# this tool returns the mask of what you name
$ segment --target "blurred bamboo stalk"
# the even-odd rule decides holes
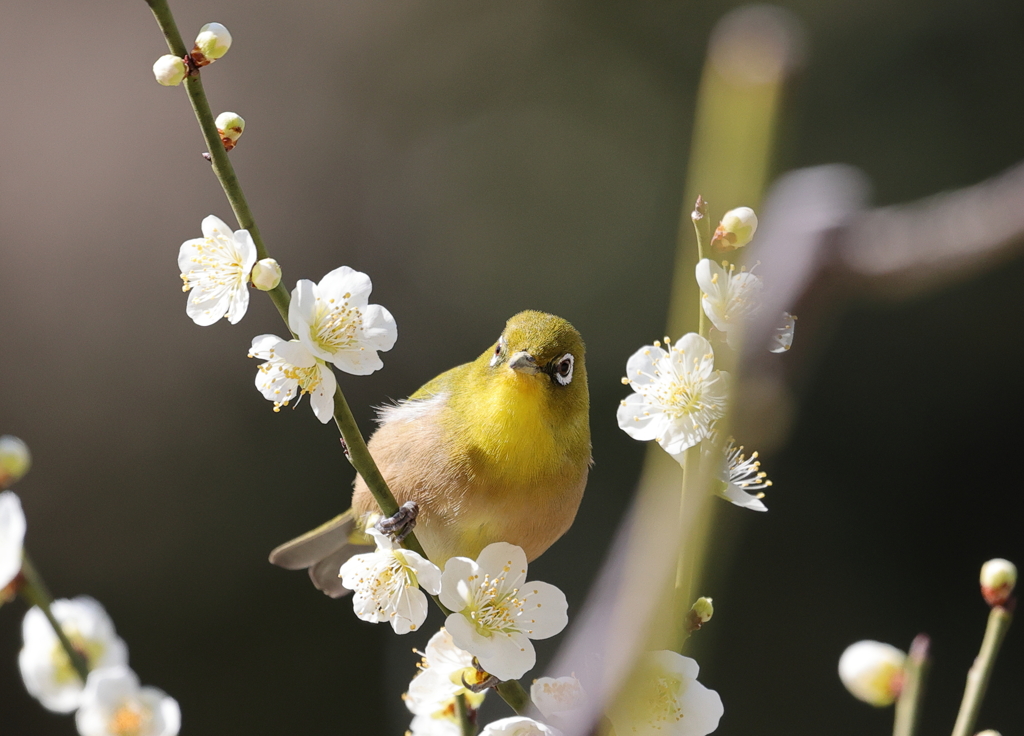
[[[795,21],[781,9],[762,6],[740,8],[721,19],[712,34],[697,97],[695,121],[677,238],[675,265],[666,331],[672,338],[700,329],[702,313],[699,290],[694,277],[696,264],[702,255],[694,240],[693,204],[700,196],[705,204],[701,227],[710,231],[724,211],[739,206],[758,206],[767,183],[777,134],[780,102],[787,77],[799,57],[800,37]],[[678,463],[652,442],[648,449],[640,481],[640,493],[665,492],[685,485],[679,508],[680,519],[699,513],[694,496],[705,495],[713,474],[707,469],[688,473],[681,479]],[[703,504],[704,512],[690,528],[692,532],[678,551],[676,619],[680,626],[691,601],[700,594],[701,570],[715,507]],[[699,452],[687,452],[687,463],[699,462]],[[732,368],[722,364],[725,356],[716,356],[716,367]]]
[[[617,536],[607,564],[567,642],[548,671],[555,673],[587,670],[591,675],[589,712],[565,731],[566,736],[589,734],[616,696],[627,697],[629,676],[644,650],[678,649],[685,632],[684,620],[700,583],[700,570],[715,502],[707,492],[712,478],[710,463],[693,462],[687,474],[687,493],[680,494],[683,473],[679,464],[660,447],[650,443],[632,509]],[[800,35],[788,12],[761,6],[740,8],[724,18],[713,33],[697,103],[697,117],[677,242],[677,253],[667,326],[671,338],[699,329],[699,293],[694,275],[698,252],[693,242],[691,213],[698,191],[708,200],[709,226],[729,207],[758,204],[767,181],[777,125],[779,103],[785,79],[797,55]],[[696,449],[687,456],[700,458]]]

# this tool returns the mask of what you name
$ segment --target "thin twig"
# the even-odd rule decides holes
[[[995,661],[1003,639],[1012,621],[1012,615],[1006,606],[992,606],[980,651],[968,674],[965,690],[953,731],[953,736],[970,736],[974,733],[976,723]]]
[[[461,693],[456,696],[456,704],[457,714],[461,727],[462,736],[475,736],[477,730],[470,713],[467,703],[466,695]]]
[[[83,683],[87,680],[89,671],[88,662],[80,651],[76,649],[51,611],[52,597],[40,575],[31,562],[27,554],[24,554],[21,571],[25,581],[19,592],[26,601],[31,605],[37,606],[42,611],[52,627],[72,666]]]
[[[530,698],[518,680],[509,680],[498,684],[495,689],[508,705],[512,707],[515,712],[520,715],[524,715],[530,707],[531,703]]]
[[[928,669],[930,640],[926,634],[919,634],[912,642],[906,662],[902,687],[895,709],[893,736],[914,736],[919,720],[921,710],[920,706]]]

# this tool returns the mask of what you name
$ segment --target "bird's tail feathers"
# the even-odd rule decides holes
[[[289,570],[308,569],[309,575],[315,587],[333,598],[339,598],[351,592],[342,585],[339,573],[340,566],[354,555],[371,551],[375,546],[370,538],[364,532],[353,511],[349,510],[312,530],[275,548],[270,554],[269,559],[272,564]]]

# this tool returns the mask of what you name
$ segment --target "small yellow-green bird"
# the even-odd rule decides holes
[[[477,359],[444,372],[403,401],[379,410],[379,426],[367,446],[399,505],[412,501],[420,507],[415,532],[430,560],[442,567],[453,555],[475,558],[486,545],[503,540],[523,548],[529,561],[539,556],[571,526],[583,494],[591,462],[588,390],[582,337],[567,320],[537,311],[524,311],[510,318],[497,341]],[[307,568],[316,587],[335,598],[347,593],[337,574],[342,563],[354,554],[367,551],[363,527],[380,510],[361,477],[356,478],[351,509],[314,530],[273,550],[269,561],[287,569]]]

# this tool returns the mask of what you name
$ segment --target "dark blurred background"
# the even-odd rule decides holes
[[[352,476],[333,428],[320,426],[306,406],[276,414],[252,386],[256,365],[245,357],[253,335],[284,330],[269,301],[256,294],[243,322],[198,328],[186,316],[175,262],[178,248],[211,212],[233,223],[183,90],[158,87],[149,66],[167,50],[145,3],[6,3],[0,4],[0,54],[5,70],[0,126],[0,432],[22,436],[34,452],[35,468],[17,487],[29,520],[27,547],[56,596],[94,595],[112,614],[140,677],[180,700],[186,734],[401,734],[410,719],[398,698],[438,614],[416,635],[397,638],[313,590],[304,574],[271,568],[268,550],[346,508]],[[172,2],[187,42],[206,21],[222,21],[234,34],[234,48],[202,75],[215,112],[233,110],[248,121],[234,161],[271,253],[282,263],[288,285],[345,264],[371,274],[375,298],[396,316],[401,337],[378,375],[340,380],[366,432],[374,405],[407,395],[436,374],[487,349],[511,314],[528,307],[555,312],[573,321],[587,340],[596,466],[575,528],[535,564],[530,575],[562,586],[577,611],[633,490],[644,448],[617,429],[614,417],[626,358],[664,329],[695,95],[709,32],[730,2],[267,2]],[[1021,441],[1024,263],[1020,258],[973,280],[896,305],[860,304],[837,314],[830,330],[779,358],[813,367],[795,388],[801,402],[788,446],[765,460],[774,485],[764,516],[721,504],[709,559],[716,618],[693,640],[703,683],[720,691],[727,710],[717,734],[886,733],[892,715],[853,701],[834,674],[843,647],[865,637],[905,647],[920,630],[933,635],[935,658],[923,725],[928,734],[951,728],[966,672],[979,645],[987,611],[977,592],[977,569],[992,555],[1024,562],[1019,446]],[[806,25],[807,63],[788,94],[776,171],[826,162],[853,163],[871,178],[877,205],[976,183],[1024,158],[1024,7],[1014,1],[782,2]],[[73,734],[73,719],[47,713],[25,693],[16,665],[23,603],[0,607],[0,733]],[[1024,720],[1024,634],[1011,629],[978,727],[1014,732]],[[558,639],[539,645],[542,660],[553,654]],[[494,697],[487,718],[509,714]]]

